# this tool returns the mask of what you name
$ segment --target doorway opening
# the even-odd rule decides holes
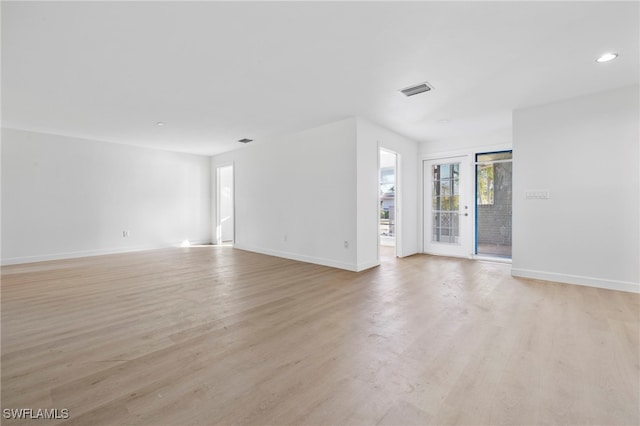
[[[398,254],[398,232],[399,228],[398,219],[398,153],[386,149],[380,148],[378,152],[378,233],[379,253],[381,258],[393,256],[395,258]]]
[[[217,168],[217,204],[217,210],[216,239],[215,244],[233,244],[234,240],[234,180],[233,165],[226,165]]]
[[[386,247],[393,247],[393,249],[382,249],[385,251],[393,251],[395,256],[397,241],[397,212],[398,190],[397,167],[398,157],[397,153],[381,148],[379,152],[379,245]]]
[[[512,258],[512,151],[505,151],[482,153],[476,154],[476,222],[475,255],[480,256],[495,257],[508,259]]]

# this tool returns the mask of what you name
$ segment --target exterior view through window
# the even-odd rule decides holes
[[[512,254],[512,151],[491,152],[476,154],[476,254],[495,257],[511,258]]]
[[[434,165],[432,169],[433,183],[432,201],[433,211],[433,218],[432,241],[436,242],[459,243],[459,235],[460,223],[459,210],[460,164],[456,163]]]
[[[380,245],[395,246],[396,242],[396,190],[397,184],[396,180],[397,160],[397,154],[380,148],[379,153],[380,168],[379,171],[379,223]]]

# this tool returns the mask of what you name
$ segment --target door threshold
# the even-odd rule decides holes
[[[475,260],[486,261],[490,262],[503,263],[510,264],[512,263],[512,259],[503,257],[483,255],[476,255],[472,258]]]

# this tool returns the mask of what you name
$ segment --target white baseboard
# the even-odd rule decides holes
[[[597,278],[573,275],[540,271],[516,268],[512,268],[511,271],[512,276],[564,283],[578,285],[636,293],[640,293],[640,283],[612,280]]]
[[[358,263],[357,265],[356,272],[360,272],[380,265],[380,262],[376,260],[373,261],[365,262]]]
[[[167,244],[117,248],[78,251],[74,252],[57,253],[31,256],[8,258],[4,258],[0,261],[2,266],[37,262],[68,259],[105,255],[127,253],[181,246],[181,242],[176,242]],[[193,245],[210,244],[210,240],[198,240],[189,242]]]
[[[356,272],[361,269],[358,269],[359,265],[324,258],[302,255],[295,253],[281,251],[239,244],[235,244],[234,248],[282,258],[327,266]]]
[[[398,254],[399,259],[400,258],[403,258],[415,255],[420,253],[416,250],[412,250],[407,253],[402,253]]]

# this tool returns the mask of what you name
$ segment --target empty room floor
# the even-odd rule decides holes
[[[103,424],[190,425],[225,424],[286,425],[550,424],[639,425],[639,294],[513,278],[506,264],[418,255],[398,260],[383,253],[382,266],[357,273],[261,255],[226,247],[202,246],[2,267],[2,408],[52,408],[69,410],[69,420],[33,420],[35,424],[99,425]],[[27,420],[3,420],[3,424],[30,424]]]

